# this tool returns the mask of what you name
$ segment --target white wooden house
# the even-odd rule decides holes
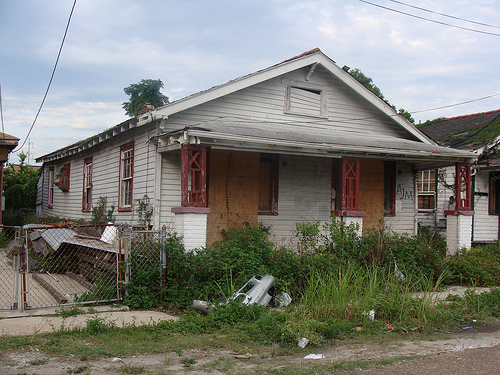
[[[198,248],[219,239],[223,229],[259,222],[271,227],[271,236],[276,242],[293,240],[296,223],[307,221],[329,221],[333,213],[340,220],[359,223],[363,231],[387,227],[396,232],[413,234],[417,232],[416,175],[418,170],[457,165],[466,168],[473,156],[468,152],[438,146],[319,50],[315,49],[275,65],[149,111],[85,140],[40,157],[37,161],[43,163],[43,182],[40,212],[44,215],[91,219],[91,210],[101,197],[106,197],[108,206],[114,205],[116,222],[138,222],[138,201],[146,197],[152,211],[152,224],[155,229],[167,224],[183,235],[186,248]]]
[[[473,214],[471,225],[471,242],[477,244],[494,242],[499,239],[500,227],[499,217],[500,209],[500,161],[499,156],[500,128],[500,110],[485,112],[440,119],[423,125],[420,129],[429,137],[442,145],[474,152],[477,159],[472,166],[471,207]],[[455,169],[447,167],[419,172],[418,183],[418,197],[419,219],[423,224],[439,230],[444,230],[448,218],[447,211],[455,197]]]

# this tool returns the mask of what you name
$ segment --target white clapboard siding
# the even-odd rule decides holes
[[[296,242],[295,233],[296,223],[312,221],[330,222],[331,176],[331,159],[321,158],[289,156],[281,155],[279,162],[279,184],[278,215],[259,215],[258,221],[271,226],[270,232],[275,241],[279,241]]]
[[[175,214],[171,213],[171,208],[181,206],[181,169],[180,152],[176,151],[162,154],[161,181],[160,196],[161,194],[160,211],[160,225],[172,225]]]
[[[498,215],[489,215],[489,171],[478,171],[475,176],[475,188],[474,203],[474,208],[473,237],[473,241],[482,242],[490,242],[498,239],[499,226],[498,219]]]
[[[84,218],[89,221],[93,216],[88,212],[82,212],[83,176],[83,160],[89,157],[93,157],[92,196],[92,206],[98,205],[99,197],[107,197],[107,210],[114,206],[114,215],[117,222],[128,222],[134,225],[138,218],[135,209],[137,199],[141,199],[147,194],[152,200],[154,196],[154,160],[156,151],[154,146],[146,143],[148,139],[148,129],[141,132],[136,130],[127,133],[123,136],[117,136],[90,149],[79,155],[74,155],[60,160],[56,163],[48,163],[44,169],[43,196],[42,211],[45,216],[57,216],[75,219]],[[119,169],[120,165],[120,147],[134,140],[134,169],[133,192],[133,211],[118,212]],[[54,164],[56,170],[66,163],[71,163],[70,178],[70,192],[62,192],[58,188],[54,188],[54,204],[52,209],[47,208],[48,190],[48,168]]]
[[[324,127],[325,131],[338,130],[352,132],[354,136],[358,134],[369,134],[407,138],[411,138],[399,125],[395,125],[388,116],[383,116],[370,104],[360,99],[358,95],[353,93],[344,83],[328,74],[319,72],[312,75],[311,79],[306,83],[326,88],[328,119],[317,116],[307,116],[285,113],[284,109],[285,105],[286,84],[282,83],[282,77],[276,78],[239,91],[212,101],[170,116],[167,121],[165,131],[176,130],[188,126],[201,125],[205,122],[221,118],[237,118],[260,121],[269,121],[271,126],[286,131],[286,122],[299,122],[317,127]],[[291,72],[283,77],[287,79],[305,82],[305,71]]]

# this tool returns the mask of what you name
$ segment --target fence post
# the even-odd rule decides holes
[[[166,261],[167,263],[166,248],[166,225],[163,225],[160,233],[160,237],[162,253],[161,256],[162,266],[163,286],[167,285],[166,284],[167,278]]]
[[[131,228],[126,224],[122,224],[120,229],[119,250],[118,270],[119,282],[119,298],[122,299],[125,290],[125,295],[128,295],[128,291],[127,286],[130,280],[130,265],[129,258],[130,254],[131,236]],[[126,268],[123,271],[123,266]]]

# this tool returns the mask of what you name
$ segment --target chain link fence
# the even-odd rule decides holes
[[[0,309],[25,309],[49,307],[74,304],[86,304],[119,301],[127,294],[127,285],[141,277],[144,270],[154,269],[156,273],[152,279],[158,285],[150,286],[158,290],[161,286],[161,266],[151,268],[151,264],[162,265],[162,243],[165,231],[156,231],[134,230],[125,226],[103,225],[48,225],[30,224],[22,227],[0,227]]]

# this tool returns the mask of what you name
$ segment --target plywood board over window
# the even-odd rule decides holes
[[[258,220],[260,153],[245,152],[210,149],[208,187],[208,206],[210,210],[207,219],[207,245],[221,239],[221,231],[234,227],[241,227],[244,223],[257,224]]]

